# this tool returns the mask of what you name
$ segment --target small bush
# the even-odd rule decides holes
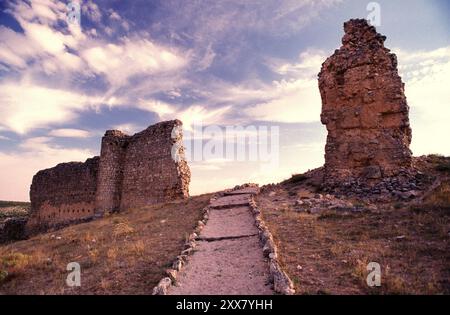
[[[5,270],[0,270],[0,283],[2,283],[8,276],[8,272]]]
[[[135,230],[128,224],[124,222],[123,222],[116,224],[114,228],[113,235],[116,237],[128,235],[134,233]]]
[[[131,249],[132,253],[133,253],[138,256],[142,256],[144,254],[145,250],[145,245],[143,241],[142,240],[138,240],[138,241],[132,244]]]
[[[31,262],[31,256],[25,254],[19,253],[10,253],[0,257],[0,270],[3,270],[7,272],[5,273],[12,272],[20,272],[26,268]]]
[[[434,166],[435,170],[440,171],[438,172],[450,173],[450,157],[446,157],[441,155],[437,155],[436,154],[432,155],[429,155],[428,158],[431,163],[435,165]]]
[[[450,173],[450,161],[446,161],[446,162],[439,163],[435,168],[437,171],[442,172]]]

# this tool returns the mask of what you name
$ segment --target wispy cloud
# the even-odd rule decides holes
[[[427,51],[409,51],[398,49],[394,49],[398,56],[400,73],[404,77],[405,85],[405,91],[408,102],[411,108],[411,121],[413,132],[412,150],[414,154],[426,154],[433,153],[450,154],[450,147],[442,144],[447,142],[446,136],[450,133],[450,126],[448,123],[448,117],[450,117],[450,91],[448,87],[450,86],[450,46]]]
[[[85,130],[77,129],[61,128],[63,129],[59,129],[51,130],[48,135],[54,137],[77,138],[87,138],[91,136],[90,132]]]
[[[24,81],[19,82],[6,82],[0,83],[0,114],[3,118],[0,124],[2,127],[20,134],[24,134],[33,129],[38,128],[48,128],[49,125],[61,124],[73,120],[78,116],[77,112],[85,110],[96,105],[100,104],[104,101],[102,97],[90,96],[83,93],[78,93],[66,90],[43,87]]]

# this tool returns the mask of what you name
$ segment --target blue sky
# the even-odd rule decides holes
[[[240,162],[224,160],[191,161],[192,179],[191,189],[194,194],[223,188],[249,181],[263,183],[274,182],[322,164],[326,132],[319,120],[321,103],[316,78],[322,62],[340,45],[343,22],[351,18],[365,18],[369,13],[366,7],[369,1],[254,0],[240,1],[183,1],[179,0],[149,1],[79,1],[81,9],[81,25],[66,22],[66,1],[0,1],[0,199],[27,200],[32,176],[36,171],[65,161],[82,160],[99,153],[101,136],[106,129],[121,129],[131,134],[159,121],[177,118],[182,119],[188,132],[193,120],[201,119],[205,125],[276,126],[280,127],[280,165],[269,170],[254,162]],[[386,46],[397,54],[411,112],[413,135],[412,149],[415,155],[434,153],[450,154],[447,136],[450,132],[448,103],[450,99],[450,5],[448,1],[392,0],[380,1],[381,25],[376,29],[387,37]]]

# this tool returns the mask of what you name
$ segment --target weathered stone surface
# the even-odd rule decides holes
[[[249,235],[254,235],[258,234],[258,231],[254,225],[254,220],[252,215],[248,208],[249,207],[236,207],[227,209],[213,210],[211,212],[211,216],[201,234],[200,239],[225,238],[237,237]]]
[[[118,131],[107,131],[102,140],[102,148],[100,160],[99,181],[96,200],[96,212],[100,213],[113,211],[181,198],[188,197],[189,191],[190,172],[187,163],[184,159],[184,149],[182,145],[182,135],[173,131],[181,127],[182,123],[178,120],[173,120],[156,124],[139,133],[129,137]],[[174,161],[172,154],[173,149],[178,150],[179,161]]]
[[[169,288],[172,282],[172,280],[168,277],[162,279],[161,280],[158,284],[153,290],[152,296],[153,295],[166,295]]]
[[[249,204],[250,199],[251,195],[249,194],[239,194],[235,195],[230,195],[218,198],[219,199],[213,200],[211,202],[211,207],[217,209],[231,207],[248,206]]]
[[[184,149],[182,145],[181,121],[174,120],[159,123],[151,126],[145,130],[132,136],[128,136],[120,131],[112,130],[107,131],[102,139],[101,156],[88,159],[85,163],[78,162],[62,163],[53,168],[40,171],[34,176],[30,191],[31,206],[30,219],[27,225],[28,233],[54,226],[90,219],[97,215],[129,208],[143,206],[175,199],[188,197],[189,193],[190,172],[187,163],[184,159]]]
[[[321,122],[326,125],[328,132],[325,156],[324,180],[327,185],[337,184],[352,178],[362,179],[366,182],[376,182],[385,177],[396,176],[401,169],[409,169],[411,165],[411,152],[409,148],[411,140],[411,132],[408,116],[409,109],[404,92],[404,86],[398,73],[396,56],[384,47],[385,37],[377,33],[374,27],[370,26],[366,20],[356,19],[344,23],[345,32],[341,48],[325,61],[319,74],[319,86],[322,99],[322,107]]]
[[[199,241],[197,250],[194,255],[190,256],[190,262],[178,273],[177,280],[178,286],[173,286],[168,289],[168,294],[173,295],[248,295],[271,295],[273,293],[268,282],[268,267],[264,259],[259,241],[257,236],[234,239],[228,239],[210,242],[204,241]]]
[[[53,168],[39,171],[33,178],[30,190],[30,197],[31,203],[30,218],[27,224],[27,228],[28,232],[35,232],[40,230],[44,230],[49,227],[61,225],[77,221],[86,220],[93,217],[95,206],[95,198],[97,183],[97,176],[99,164],[99,157],[94,157],[83,162],[78,162],[62,163]]]

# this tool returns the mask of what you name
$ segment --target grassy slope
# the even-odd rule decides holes
[[[153,287],[163,276],[165,270],[180,252],[187,236],[194,228],[201,215],[201,209],[208,204],[211,195],[201,195],[182,201],[157,205],[140,209],[135,209],[87,223],[72,226],[61,230],[40,235],[33,238],[0,247],[0,294],[150,294]],[[66,267],[69,262],[79,262],[81,266],[81,288],[70,288],[65,285],[67,274]]]
[[[295,212],[292,205],[297,198],[298,183],[294,180],[294,185],[279,185],[275,195],[270,196],[268,191],[257,197],[265,219],[280,249],[280,256],[284,267],[293,280],[299,294],[429,294],[450,293],[450,239],[450,181],[448,172],[449,158],[433,157],[434,161],[428,167],[427,172],[440,171],[436,175],[441,177],[443,183],[420,204],[413,205],[397,203],[387,204],[372,212],[347,215],[327,213],[318,216]],[[365,282],[368,272],[365,266],[372,261],[380,263],[382,270],[382,287],[377,289],[370,289]]]

